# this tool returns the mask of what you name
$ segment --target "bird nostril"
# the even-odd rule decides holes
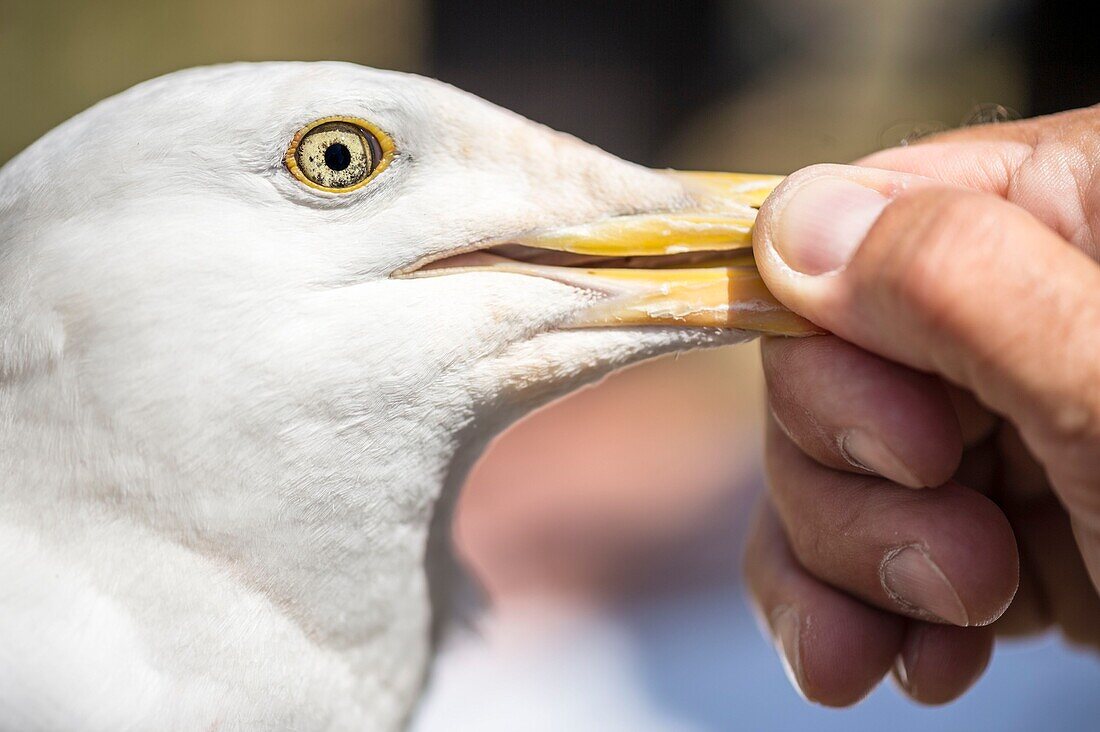
[[[335,143],[326,148],[324,155],[326,165],[334,171],[339,172],[346,170],[351,165],[352,159],[351,153],[347,146],[341,143]]]

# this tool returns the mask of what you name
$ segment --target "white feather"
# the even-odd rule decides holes
[[[187,71],[150,82],[100,104],[48,134],[0,171],[0,547],[0,726],[6,730],[396,729],[414,704],[429,657],[430,608],[423,561],[433,509],[443,490],[454,491],[485,442],[517,416],[616,367],[659,353],[738,337],[673,330],[568,332],[558,326],[596,295],[547,280],[497,272],[397,281],[388,274],[423,257],[524,231],[675,204],[685,196],[678,184],[428,79],[329,63],[240,65]],[[351,195],[333,196],[298,185],[281,163],[288,141],[307,122],[334,114],[367,118],[393,136],[399,155],[379,180]]]

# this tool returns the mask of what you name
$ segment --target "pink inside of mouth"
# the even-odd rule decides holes
[[[669,255],[643,256],[619,256],[613,257],[578,254],[534,248],[515,244],[505,244],[486,249],[448,256],[419,267],[417,271],[479,267],[504,264],[526,264],[562,268],[585,268],[596,269],[607,268],[630,269],[669,269],[732,265],[731,256],[748,260],[737,264],[751,264],[751,251],[700,251]]]
[[[480,250],[455,255],[431,262],[421,267],[417,271],[425,271],[437,269],[451,269],[471,267],[481,267],[511,261],[506,258]]]

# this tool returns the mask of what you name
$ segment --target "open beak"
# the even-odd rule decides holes
[[[646,326],[715,327],[782,335],[806,335],[820,332],[815,326],[783,307],[767,290],[757,270],[752,253],[752,228],[758,207],[783,178],[772,176],[715,173],[667,173],[680,179],[696,204],[686,210],[613,217],[582,225],[532,233],[418,268],[415,276],[460,271],[504,271],[548,278],[607,294],[604,299],[579,314],[572,327]]]

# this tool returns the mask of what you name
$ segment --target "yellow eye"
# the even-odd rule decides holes
[[[348,118],[326,118],[312,123],[297,134],[291,144],[285,159],[288,169],[300,181],[312,187],[329,192],[348,192],[362,187],[385,168],[392,156],[393,146],[389,138],[365,121]]]

